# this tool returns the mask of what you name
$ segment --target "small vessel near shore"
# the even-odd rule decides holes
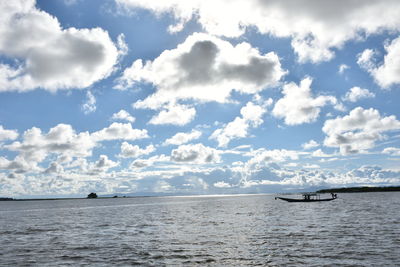
[[[279,197],[275,197],[275,201],[276,199],[280,199],[289,202],[314,202],[331,201],[336,199],[337,197],[337,195],[333,193],[331,193],[331,198],[320,198],[320,194],[314,193],[305,193],[301,195],[304,197],[302,198],[293,198]]]

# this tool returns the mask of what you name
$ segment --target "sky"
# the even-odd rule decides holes
[[[297,192],[321,188],[359,186],[387,186],[400,184],[400,18],[400,2],[396,0],[342,0],[338,1],[320,0],[172,0],[156,1],[134,0],[16,0],[0,2],[0,155],[0,196],[22,197],[49,196],[85,196],[92,191],[98,194],[215,194]]]

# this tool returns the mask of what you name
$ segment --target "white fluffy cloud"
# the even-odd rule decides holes
[[[132,127],[131,123],[119,123],[115,122],[110,125],[110,126],[99,131],[93,133],[92,136],[95,141],[118,140],[134,140],[139,139],[148,138],[147,130],[143,129],[141,130],[132,128]]]
[[[299,152],[291,150],[282,149],[278,149],[270,150],[261,149],[259,150],[254,152],[253,155],[254,154],[252,158],[246,163],[247,168],[251,169],[252,168],[256,167],[265,166],[270,163],[284,162],[290,160],[297,160],[299,157]]]
[[[165,51],[153,61],[148,61],[144,63],[140,60],[135,61],[130,68],[125,70],[123,76],[118,79],[120,85],[131,86],[135,83],[140,82],[152,83],[156,88],[156,92],[145,99],[134,104],[134,108],[145,108],[158,109],[167,103],[174,103],[183,99],[191,99],[205,102],[210,101],[225,102],[229,100],[230,95],[233,90],[243,93],[250,94],[256,93],[270,86],[275,86],[285,73],[281,68],[278,56],[272,52],[263,55],[249,44],[244,42],[234,46],[223,40],[203,33],[194,33],[175,49]]]
[[[162,144],[167,145],[181,145],[190,142],[190,141],[198,139],[203,134],[199,131],[197,130],[193,130],[190,132],[186,133],[180,132],[169,138]]]
[[[98,161],[94,163],[94,165],[90,171],[95,173],[106,172],[108,169],[113,168],[119,165],[119,163],[117,162],[115,162],[109,159],[107,155],[100,155],[99,159]]]
[[[10,175],[12,176],[15,174],[21,174],[32,170],[39,171],[41,169],[37,166],[37,162],[31,160],[32,158],[28,160],[26,159],[22,156],[18,156],[13,160],[8,160],[8,159],[4,157],[0,157],[0,169],[2,170],[6,170],[11,171]]]
[[[345,64],[341,64],[339,67],[339,71],[338,69],[339,74],[343,74],[347,69],[351,69],[350,68],[349,66]]]
[[[375,94],[371,92],[367,89],[365,89],[358,87],[352,87],[346,94],[343,100],[352,102],[356,102],[361,99],[366,98],[371,98],[375,97]]]
[[[361,183],[365,182],[372,183],[388,183],[397,184],[399,183],[400,173],[398,170],[383,169],[378,166],[363,166],[359,168],[349,171],[345,175],[339,183]],[[338,176],[336,179],[340,179]]]
[[[63,172],[64,171],[63,166],[56,162],[52,162],[48,168],[43,172],[46,174],[58,174]]]
[[[113,120],[120,120],[125,121],[123,120],[133,123],[135,120],[135,118],[129,114],[126,110],[121,110],[118,112],[113,114],[111,118]]]
[[[377,52],[371,49],[365,49],[362,53],[358,54],[357,61],[358,65],[363,68],[367,70],[372,70],[375,66],[374,58]]]
[[[386,137],[382,133],[389,131],[398,130],[400,129],[400,121],[397,120],[395,116],[382,117],[377,109],[364,109],[361,107],[357,107],[350,112],[349,115],[325,121],[322,131],[327,134],[323,144],[330,147],[338,147],[343,155],[358,153],[364,152],[374,147],[376,141],[382,140]]]
[[[221,181],[214,183],[213,186],[219,188],[231,188],[232,186],[232,185],[223,181]]]
[[[382,153],[391,155],[392,156],[400,156],[400,148],[392,147],[389,147],[385,148],[382,152]]]
[[[59,124],[49,130],[47,134],[43,134],[39,128],[34,127],[24,132],[22,142],[16,141],[4,147],[9,150],[19,152],[19,155],[14,159],[13,163],[10,163],[9,169],[22,170],[27,171],[36,168],[36,164],[41,162],[49,155],[54,154],[66,157],[66,158],[79,157],[86,157],[91,155],[92,151],[96,144],[92,139],[89,133],[87,132],[76,133],[74,129],[70,125],[64,124]]]
[[[213,148],[205,146],[202,144],[191,144],[187,145],[182,145],[175,149],[171,150],[171,160],[176,162],[185,163],[198,163],[202,164],[211,163],[216,163],[220,161],[220,152]]]
[[[182,126],[192,121],[194,118],[196,114],[196,110],[194,108],[183,105],[179,105],[179,104],[174,105],[170,104],[158,113],[157,115],[153,116],[149,122],[151,124],[157,125],[168,124]]]
[[[4,129],[2,125],[0,125],[0,141],[9,140],[15,140],[19,135],[17,131],[16,130],[12,130]]]
[[[0,11],[2,15],[0,19],[0,54],[17,60],[17,65],[13,66],[0,63],[0,91],[26,91],[41,88],[53,91],[60,89],[85,88],[106,77],[111,73],[118,59],[119,52],[106,31],[100,28],[88,29],[81,29],[71,28],[63,29],[56,18],[47,13],[36,8],[34,0],[16,0],[14,1],[1,1],[0,6]]]
[[[132,140],[148,138],[147,131],[143,130],[133,129],[130,123],[125,124],[119,123],[113,123],[108,127],[94,133],[84,132],[77,133],[70,125],[64,124],[60,124],[50,129],[47,133],[43,133],[41,129],[34,127],[25,131],[19,141],[15,141],[2,147],[4,149],[17,152],[17,156],[11,161],[3,157],[0,160],[0,169],[10,170],[15,173],[36,172],[42,171],[42,163],[51,157],[56,157],[55,164],[51,164],[43,173],[53,173],[63,167],[74,168],[78,167],[84,171],[89,171],[101,168],[101,166],[90,166],[86,162],[86,158],[92,156],[93,149],[102,141],[115,140]],[[121,155],[124,157],[131,157],[134,153],[141,155],[151,153],[155,148],[151,145],[143,149],[132,146],[125,142],[121,147]],[[7,133],[10,138],[17,138],[17,133],[11,132]],[[110,162],[102,156],[99,164]]]
[[[232,139],[244,138],[247,136],[248,132],[249,125],[244,119],[240,117],[236,117],[235,119],[227,124],[222,128],[215,130],[210,137],[210,139],[214,139],[218,141],[218,146],[222,147],[226,147]]]
[[[138,157],[142,155],[146,155],[151,153],[155,151],[155,147],[152,145],[147,146],[145,149],[141,149],[138,145],[132,145],[127,142],[123,142],[121,146],[121,151],[120,156],[126,158],[133,158]]]
[[[375,56],[377,52],[373,50],[369,49],[364,50],[359,56],[357,61],[360,66],[368,71],[379,85],[384,88],[387,88],[395,84],[400,84],[400,36],[385,46],[386,54],[383,60],[383,64],[378,65],[376,62]]]
[[[322,151],[322,149],[318,149],[314,151],[313,151],[311,155],[313,156],[311,157],[326,158],[327,158],[335,156],[335,154],[328,154]]]
[[[302,144],[303,149],[307,149],[305,150],[309,149],[314,148],[319,146],[319,143],[314,140],[310,140],[309,142]]]
[[[89,91],[87,91],[87,93],[86,98],[87,96],[86,102],[82,105],[82,109],[85,114],[88,114],[93,112],[96,111],[96,99],[93,94]]]
[[[365,35],[377,33],[383,30],[398,30],[400,26],[398,15],[400,11],[400,3],[396,0],[385,0],[381,1],[369,0],[360,1],[356,0],[342,0],[333,2],[329,0],[293,0],[285,1],[273,0],[269,1],[249,0],[219,0],[213,1],[195,0],[191,1],[179,0],[151,1],[141,0],[114,0],[120,5],[128,9],[144,8],[152,11],[157,14],[172,13],[177,20],[177,24],[170,28],[174,30],[182,29],[184,24],[192,18],[196,19],[206,31],[212,34],[230,37],[237,37],[243,34],[247,27],[256,27],[262,34],[270,34],[277,37],[291,37],[294,51],[298,54],[300,61],[308,61],[317,62],[331,59],[334,55],[333,49],[342,47],[346,41],[361,38]]]
[[[161,162],[165,163],[166,162],[170,162],[170,157],[168,157],[162,154],[163,155],[158,155],[151,157],[147,159],[137,159],[133,161],[130,165],[130,168],[133,169],[139,169],[147,167],[152,166],[156,163]]]
[[[120,192],[133,193],[166,192],[178,194],[186,193],[186,194],[199,192],[211,194],[220,193],[235,193],[239,192],[246,193],[255,192],[300,191],[311,186],[326,187],[353,186],[369,184],[374,185],[394,185],[400,183],[400,172],[395,170],[383,169],[377,166],[364,166],[344,173],[334,172],[325,172],[318,169],[303,169],[299,170],[283,168],[275,164],[249,170],[245,173],[239,169],[234,171],[230,168],[210,168],[206,171],[202,170],[190,170],[179,172],[164,171],[157,176],[148,173],[140,179],[116,179],[101,171],[101,176],[108,179],[98,179],[99,174],[94,171],[83,179],[66,179],[61,177],[53,178],[53,175],[43,176],[39,179],[35,177],[26,177],[22,186],[19,174],[14,174],[7,179],[0,173],[0,180],[7,182],[0,185],[0,194],[13,197],[23,194],[41,193],[45,192],[54,194],[73,193],[84,195],[89,191],[95,191],[102,194]],[[142,169],[136,169],[137,173],[147,173]]]
[[[232,121],[227,124],[222,128],[215,130],[210,137],[210,139],[214,139],[218,141],[218,146],[222,147],[226,147],[231,140],[234,139],[243,138],[247,137],[248,133],[250,127],[257,127],[263,123],[262,117],[266,110],[265,106],[257,105],[249,101],[240,111],[241,117],[237,117]]]
[[[268,187],[275,186],[275,191],[278,188],[290,186],[301,188],[313,186],[327,186],[334,187],[347,185],[348,186],[353,186],[369,184],[375,184],[379,185],[386,184],[398,184],[400,180],[400,172],[398,171],[387,169],[383,169],[377,166],[364,166],[344,173],[334,172],[326,172],[311,168],[312,169],[293,170],[283,169],[276,166],[272,167],[269,166],[257,169],[254,169],[248,173],[247,179],[243,180],[242,187],[257,187],[262,188],[263,185]],[[308,165],[308,167],[315,167],[317,166]]]
[[[306,123],[310,123],[316,121],[319,115],[321,108],[329,103],[336,104],[337,102],[336,98],[332,96],[324,96],[312,97],[311,88],[312,79],[307,77],[301,81],[300,86],[299,86],[293,82],[284,85],[282,92],[284,96],[276,102],[273,111],[273,115],[279,118],[284,118],[285,124],[290,125],[296,125]]]

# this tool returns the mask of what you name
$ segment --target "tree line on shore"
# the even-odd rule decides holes
[[[370,187],[365,186],[361,187],[351,187],[335,188],[318,190],[317,193],[350,193],[369,192],[387,192],[400,191],[400,186],[377,187]]]

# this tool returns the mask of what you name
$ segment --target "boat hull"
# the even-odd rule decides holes
[[[316,202],[331,201],[337,198],[318,199],[296,199],[280,197],[276,197],[275,199],[279,199],[289,202]]]

